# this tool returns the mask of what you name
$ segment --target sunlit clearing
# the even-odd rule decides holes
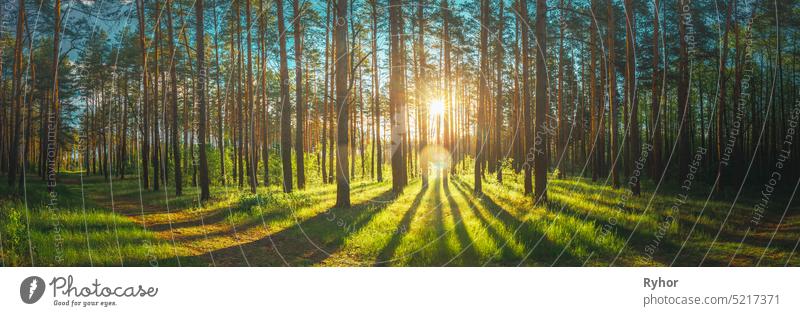
[[[444,112],[444,104],[442,100],[443,99],[433,99],[435,100],[431,101],[430,108],[430,116],[435,116],[442,115]]]
[[[430,169],[431,175],[435,177],[439,175],[441,170],[446,170],[450,165],[451,159],[449,151],[440,145],[435,144],[431,145],[427,145],[422,151],[420,161],[428,161]]]

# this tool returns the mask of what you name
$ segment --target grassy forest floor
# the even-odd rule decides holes
[[[141,189],[136,178],[104,180],[101,176],[60,175],[54,210],[46,207],[50,197],[36,175],[29,175],[26,186],[27,206],[22,199],[0,198],[1,265],[72,266],[430,266],[670,266],[767,266],[800,265],[800,256],[794,254],[800,235],[800,212],[791,209],[781,223],[785,203],[777,201],[759,225],[750,225],[755,197],[742,197],[732,209],[730,199],[706,201],[709,187],[695,188],[677,213],[671,212],[680,188],[661,185],[658,196],[652,197],[654,183],[644,183],[641,197],[629,197],[626,189],[613,189],[585,178],[552,179],[549,188],[550,203],[534,208],[531,198],[524,195],[521,176],[507,171],[502,185],[488,175],[482,197],[474,194],[471,174],[452,177],[446,186],[440,178],[433,178],[426,188],[416,179],[399,195],[391,193],[391,180],[378,183],[368,180],[354,182],[351,187],[352,208],[334,208],[335,185],[312,185],[306,190],[284,195],[277,186],[259,188],[257,194],[242,193],[235,187],[212,186],[212,200],[199,207],[197,188],[187,186],[182,197],[174,197],[172,188],[155,192]],[[624,200],[624,209],[616,207]]]

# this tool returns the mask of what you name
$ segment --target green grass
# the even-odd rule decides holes
[[[27,201],[22,197],[0,199],[0,229],[2,264],[8,266],[176,266],[314,266],[584,266],[631,266],[707,266],[799,265],[800,260],[793,252],[800,234],[800,219],[794,211],[777,227],[780,216],[775,210],[758,226],[749,225],[754,197],[744,196],[725,219],[731,204],[726,200],[710,200],[701,214],[709,187],[699,184],[677,211],[670,210],[680,190],[675,185],[663,184],[655,198],[651,194],[656,186],[646,181],[640,197],[630,197],[626,189],[616,189],[582,178],[550,179],[549,202],[534,207],[531,197],[523,193],[522,176],[506,171],[502,185],[487,175],[482,196],[473,193],[472,175],[452,176],[446,186],[441,178],[432,178],[427,188],[415,179],[399,194],[392,193],[390,180],[379,183],[358,177],[351,187],[352,208],[334,208],[335,187],[312,180],[306,190],[285,194],[277,186],[260,187],[254,195],[233,185],[212,187],[212,200],[200,205],[196,187],[186,186],[182,197],[175,197],[171,188],[155,192],[141,189],[136,178],[108,181],[95,175],[81,179],[75,173],[60,176],[56,208],[48,208],[48,195],[43,184],[30,176],[26,187]]]

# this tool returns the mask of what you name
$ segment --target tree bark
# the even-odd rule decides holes
[[[372,101],[373,105],[374,137],[374,142],[373,146],[377,149],[374,157],[376,161],[375,165],[377,176],[377,181],[382,183],[383,179],[382,165],[383,167],[383,156],[380,119],[381,121],[380,102],[380,87],[378,71],[377,58],[377,0],[370,0],[372,24],[371,33],[372,65]]]
[[[292,191],[291,140],[291,125],[290,127],[291,112],[289,100],[289,87],[288,82],[289,78],[286,45],[286,30],[284,24],[283,0],[276,0],[280,53],[280,83],[281,105],[281,130],[280,132],[282,169],[283,173],[283,190],[286,194]]]
[[[609,119],[610,129],[610,140],[611,170],[612,186],[615,188],[619,187],[620,183],[618,169],[619,162],[618,133],[618,107],[616,104],[616,75],[615,52],[615,23],[613,2],[609,1],[607,5],[608,19],[608,32],[607,36],[608,54],[608,62],[606,68],[607,74],[608,98],[610,121]]]
[[[293,0],[294,18],[293,22],[294,26],[294,43],[295,65],[295,76],[296,122],[296,132],[295,136],[297,183],[298,189],[305,189],[305,184],[304,151],[303,130],[305,116],[306,106],[302,88],[303,72],[303,27],[301,23],[302,15],[300,11],[300,0]]]
[[[172,13],[171,9],[173,1],[171,0],[167,2],[167,7],[166,12],[167,16],[168,32],[170,52],[170,58],[169,69],[170,73],[172,122],[171,131],[172,146],[174,165],[174,172],[175,192],[176,196],[180,196],[182,193],[182,177],[180,159],[181,155],[179,147],[178,134],[178,120],[177,77],[175,69],[176,59],[176,52],[174,40]]]
[[[200,159],[199,173],[201,193],[201,200],[208,200],[210,197],[209,186],[208,165],[206,151],[206,128],[207,124],[205,88],[206,80],[205,51],[204,39],[203,6],[204,0],[196,0],[195,9],[195,13],[197,21],[196,26],[196,33],[198,72],[197,80],[198,116],[199,124],[197,140],[198,138],[199,161]]]
[[[627,128],[629,131],[628,135],[629,139],[628,143],[630,146],[628,150],[629,154],[629,159],[626,165],[628,169],[634,167],[634,163],[633,159],[637,159],[641,152],[639,138],[638,105],[636,86],[636,72],[635,57],[634,53],[635,49],[635,18],[633,0],[624,0],[626,19],[626,102],[630,110],[630,121]],[[627,174],[630,178],[629,183],[631,187],[631,191],[634,196],[640,196],[640,177],[630,172]]]
[[[478,101],[476,113],[477,114],[475,147],[474,184],[474,193],[479,195],[483,194],[482,189],[482,176],[486,153],[484,151],[489,149],[483,147],[486,140],[485,120],[486,120],[487,105],[489,97],[487,84],[489,67],[488,44],[488,28],[490,28],[489,19],[489,0],[481,0],[480,43],[480,67],[478,79]]]
[[[533,134],[532,117],[532,109],[530,100],[529,65],[529,44],[528,42],[530,26],[528,14],[527,1],[522,0],[518,0],[521,35],[522,74],[523,112],[524,127],[523,152],[523,156],[524,162],[522,163],[524,175],[524,193],[527,195],[533,193],[532,186],[531,162],[528,158],[531,153],[532,143],[534,138]]]
[[[406,136],[406,113],[405,109],[406,105],[405,86],[405,53],[403,47],[403,21],[402,2],[399,0],[390,0],[389,14],[390,32],[390,55],[391,59],[390,78],[391,146],[391,156],[393,191],[399,193],[407,184],[406,161],[404,143]],[[337,40],[337,49],[340,47]]]
[[[505,103],[503,93],[503,58],[504,53],[503,48],[504,12],[504,6],[503,1],[499,1],[498,27],[496,43],[496,73],[497,71],[496,88],[495,115],[494,142],[495,168],[497,181],[501,183],[503,179],[502,168],[503,159],[501,142],[502,144],[503,117],[504,113],[503,110]]]
[[[537,0],[536,23],[536,35],[538,52],[536,55],[536,118],[534,128],[535,141],[534,146],[535,151],[534,166],[535,172],[534,203],[536,204],[547,201],[547,171],[548,165],[547,156],[542,147],[548,142],[548,136],[545,130],[547,127],[546,117],[547,107],[547,86],[546,64],[545,62],[547,53],[546,44],[546,17],[547,9],[545,0]]]
[[[336,173],[337,187],[337,192],[336,207],[350,207],[350,190],[348,156],[349,141],[348,136],[348,122],[349,116],[348,97],[349,93],[348,88],[348,71],[350,68],[349,62],[348,29],[347,23],[348,7],[348,0],[336,0],[336,10],[335,37],[336,47],[335,51],[336,55],[336,69],[335,78],[337,114],[337,147],[336,151],[337,163]]]

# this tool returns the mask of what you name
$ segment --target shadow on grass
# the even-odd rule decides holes
[[[527,246],[538,243],[532,251],[531,255],[526,260],[537,265],[546,264],[550,265],[557,257],[561,265],[579,265],[580,263],[576,258],[569,253],[565,252],[559,256],[563,248],[547,239],[546,235],[530,221],[521,221],[508,211],[496,203],[489,195],[483,194],[479,199],[489,212],[495,214],[495,218],[499,220],[510,231],[515,232],[514,235],[521,243]],[[472,190],[467,184],[460,180],[454,178],[455,189],[466,197],[468,196],[467,190]],[[502,248],[506,247],[510,240],[498,241]],[[508,258],[499,264],[503,265],[508,265],[512,263]],[[511,260],[522,260],[521,256]],[[473,206],[473,212],[478,212]],[[498,249],[497,253],[504,250]]]
[[[410,224],[414,217],[425,194],[428,190],[429,186],[422,186],[420,190],[400,221],[391,238],[384,248],[381,251],[376,260],[375,265],[378,266],[385,266],[391,263],[393,257],[403,237],[407,234],[410,229]]]
[[[347,208],[331,208],[289,228],[242,245],[241,251],[238,244],[211,252],[216,260],[216,265],[229,266],[245,266],[242,250],[246,256],[250,265],[259,266],[277,266],[287,264],[291,266],[307,266],[316,264],[324,260],[334,253],[341,249],[347,236],[358,231],[367,224],[378,213],[385,209],[396,196],[394,192],[390,190]],[[209,253],[191,257],[202,258],[207,257]],[[374,200],[381,201],[381,203],[372,202]]]
[[[443,184],[442,186],[453,216],[455,233],[458,239],[462,249],[456,256],[463,258],[465,265],[470,265],[475,266],[479,264],[479,256],[473,246],[473,241],[465,225],[464,220],[447,184]],[[457,258],[451,258],[454,260]]]

